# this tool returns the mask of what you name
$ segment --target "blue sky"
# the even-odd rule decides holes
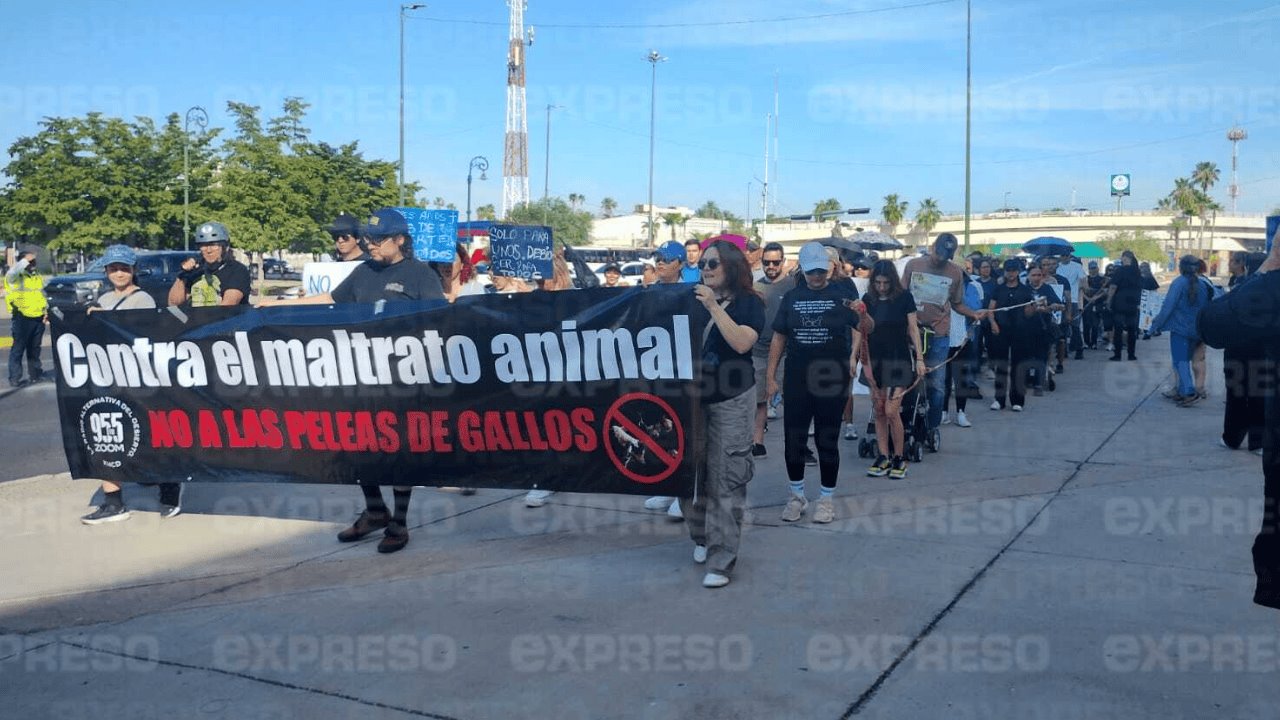
[[[890,191],[912,202],[934,196],[946,213],[963,211],[965,8],[963,0],[700,0],[605,3],[574,0],[531,0],[525,22],[538,28],[528,55],[529,171],[533,198],[544,191],[546,105],[561,105],[552,116],[550,193],[582,193],[593,211],[606,195],[626,208],[647,198],[650,47],[670,58],[658,66],[655,202],[695,206],[708,199],[745,216],[749,181],[763,176],[766,114],[772,111],[774,76],[781,91],[775,213],[805,212],[825,196],[877,211]],[[1223,178],[1213,194],[1227,207],[1231,157],[1225,131],[1238,122],[1251,134],[1241,146],[1241,212],[1262,213],[1280,204],[1280,94],[1273,38],[1280,36],[1280,3],[1245,0],[1160,2],[975,0],[973,22],[973,210],[982,213],[1008,203],[1028,211],[1070,204],[1103,210],[1114,206],[1106,188],[1111,172],[1132,173],[1134,194],[1126,206],[1147,209],[1199,160],[1217,161]],[[359,142],[367,155],[394,160],[397,154],[398,3],[379,0],[294,2],[111,0],[52,3],[11,0],[0,5],[0,29],[10,70],[0,82],[0,143],[34,133],[41,116],[100,112],[159,117],[201,104],[215,125],[227,127],[226,101],[257,103],[269,117],[290,94],[311,102],[309,121],[315,140]],[[490,159],[488,181],[475,181],[473,204],[500,203],[506,80],[507,6],[499,0],[435,0],[406,21],[407,174],[462,208],[468,159],[477,154]],[[758,182],[752,214],[759,216]]]

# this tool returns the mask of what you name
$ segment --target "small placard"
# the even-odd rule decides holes
[[[537,279],[551,279],[553,272],[553,237],[552,228],[545,226],[524,226],[496,224],[489,228],[490,242],[490,275],[514,277],[526,280]]]
[[[428,262],[452,262],[456,255],[458,210],[411,208],[401,207],[396,209],[404,216],[409,227],[416,260]]]

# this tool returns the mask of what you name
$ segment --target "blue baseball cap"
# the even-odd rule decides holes
[[[817,242],[808,242],[800,249],[798,261],[801,271],[806,273],[815,270],[830,270],[830,258],[824,246]]]
[[[683,263],[687,261],[687,255],[683,244],[677,241],[668,241],[657,248],[653,255],[656,260],[668,262],[675,260]]]
[[[137,257],[134,249],[124,245],[117,244],[107,247],[101,259],[104,267],[113,264],[124,264],[133,267],[137,265]]]
[[[373,213],[366,224],[362,226],[361,231],[362,235],[374,237],[386,237],[396,235],[404,235],[408,238],[411,234],[407,222],[400,212],[392,208],[382,208]]]

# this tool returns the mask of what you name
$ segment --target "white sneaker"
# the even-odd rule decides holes
[[[667,510],[676,498],[663,496],[655,496],[647,499],[644,503],[644,508],[650,510]]]
[[[774,406],[770,405],[767,410],[767,419],[777,419],[778,415],[777,410]]]
[[[1011,406],[1011,408],[1013,412],[1022,412],[1023,408],[1023,406],[1015,404]]]
[[[781,520],[787,522],[794,522],[799,520],[802,516],[808,504],[807,499],[793,494],[787,502],[781,515]]]
[[[1001,410],[1001,406],[998,400],[993,400],[990,406],[990,410],[997,411]]]
[[[707,559],[707,550],[706,546],[700,545],[695,545],[693,552],[693,559],[696,564],[704,564]]]
[[[951,423],[951,420],[948,412],[944,411],[941,416],[940,425],[947,425]]]
[[[667,516],[672,519],[679,521],[684,519],[681,510],[678,497],[670,505],[667,510]]]
[[[719,588],[728,585],[730,581],[729,577],[718,573],[707,573],[704,577],[702,584],[704,588]]]
[[[524,500],[526,507],[533,508],[541,507],[545,505],[550,497],[554,494],[554,491],[534,489],[529,491],[526,495]]]
[[[972,426],[966,415],[964,411],[958,411],[956,414],[955,424],[959,427],[964,428],[968,428]]]
[[[1217,440],[1218,446],[1225,449],[1232,450],[1231,449],[1220,436]]]
[[[859,437],[856,430],[856,425],[853,423],[846,423],[845,426],[843,438],[846,440],[855,440]]]

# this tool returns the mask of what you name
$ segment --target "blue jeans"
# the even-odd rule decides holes
[[[1191,365],[1191,357],[1198,343],[1196,339],[1176,333],[1171,333],[1170,342],[1170,350],[1174,367],[1178,378],[1178,394],[1184,397],[1190,397],[1196,394]]]
[[[945,367],[940,367],[950,352],[949,336],[930,333],[924,359],[926,367],[938,369],[928,373],[925,380],[929,405],[928,422],[928,428],[932,430],[940,427],[945,399]]]

